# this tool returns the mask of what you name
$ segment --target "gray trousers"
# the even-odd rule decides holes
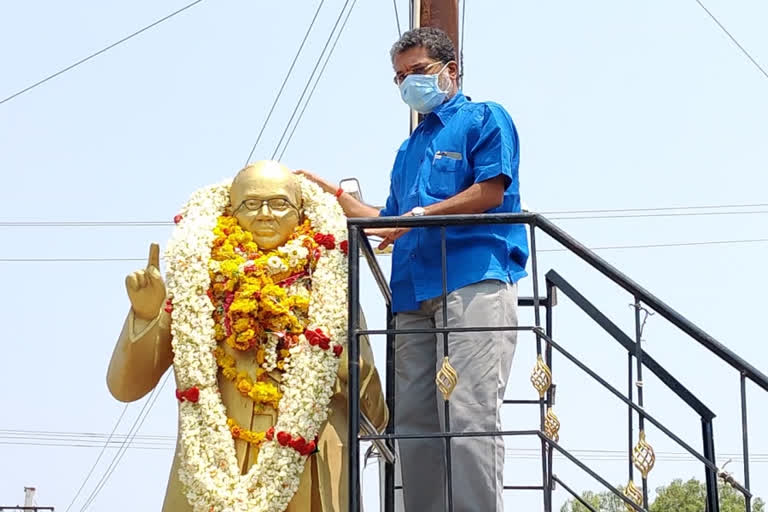
[[[458,383],[450,398],[450,430],[455,432],[502,430],[499,413],[516,346],[516,331],[451,333],[448,338],[450,363],[458,373]],[[397,336],[395,344],[395,433],[432,433],[444,431],[444,400],[434,380],[443,358],[443,334],[408,334]],[[474,437],[451,439],[453,511],[458,512],[503,512],[503,485],[504,443],[501,437]],[[398,440],[405,512],[443,512],[447,511],[446,492],[446,452],[444,439]],[[468,286],[450,293],[447,298],[448,327],[517,326],[517,286],[493,279]],[[442,327],[443,319],[442,300],[438,298],[423,302],[419,310],[396,314],[396,328],[403,329]]]

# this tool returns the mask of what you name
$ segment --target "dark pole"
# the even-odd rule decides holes
[[[348,401],[349,423],[348,441],[349,457],[349,493],[348,512],[360,512],[360,456],[359,433],[360,429],[359,404],[360,387],[359,336],[359,246],[360,228],[356,226],[350,226],[348,232],[348,252],[349,256],[348,289],[348,379]]]
[[[716,472],[706,467],[706,512],[719,512],[718,485]],[[713,464],[716,464],[714,441],[713,425],[711,419],[702,419],[703,449],[703,456]]]

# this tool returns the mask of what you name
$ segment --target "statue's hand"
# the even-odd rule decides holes
[[[153,320],[158,314],[166,298],[166,288],[159,270],[159,246],[153,242],[150,247],[147,267],[143,270],[136,271],[126,277],[126,289],[135,315],[140,318],[149,321]]]

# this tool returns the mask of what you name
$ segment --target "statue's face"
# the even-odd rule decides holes
[[[234,215],[242,228],[250,232],[260,248],[269,250],[283,245],[300,222],[301,194],[298,180],[288,169],[276,162],[267,161],[256,163],[242,170],[233,181],[230,192],[230,200]]]

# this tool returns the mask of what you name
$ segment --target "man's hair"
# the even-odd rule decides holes
[[[426,49],[428,56],[432,59],[445,63],[456,59],[456,51],[452,40],[445,32],[440,29],[432,27],[421,27],[405,32],[391,48],[390,55],[393,62],[396,55],[415,47],[422,47]]]

